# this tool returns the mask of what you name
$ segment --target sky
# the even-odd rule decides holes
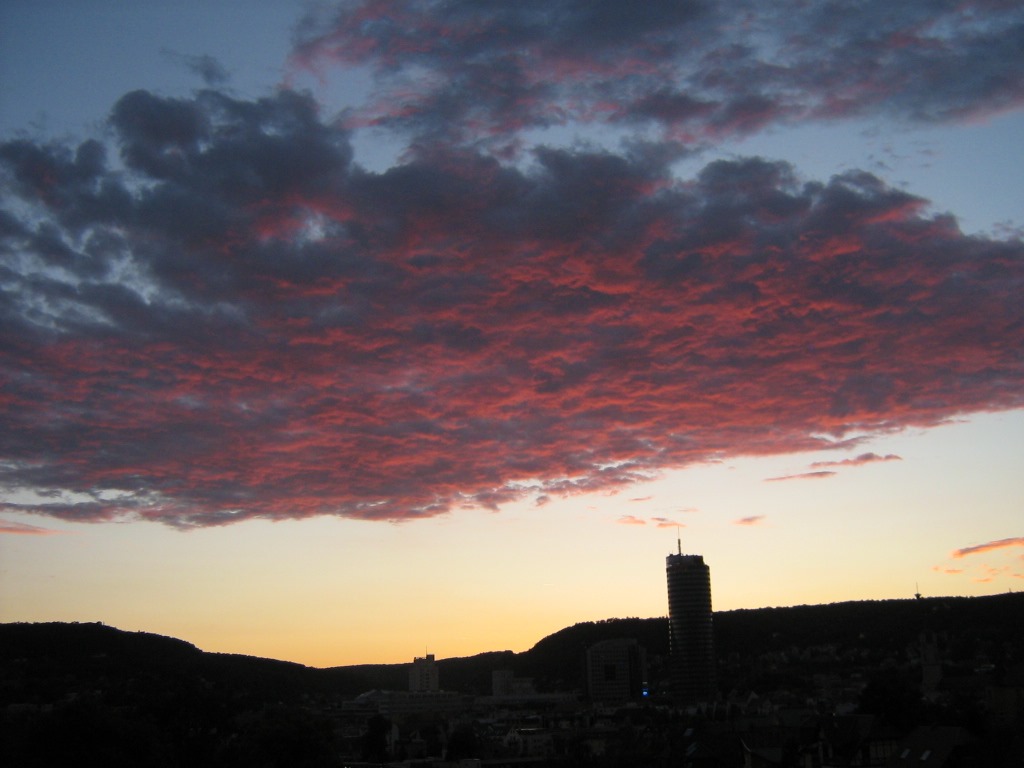
[[[1000,0],[730,3],[594,0],[355,0],[338,3],[11,0],[0,7],[0,621],[92,621],[183,638],[208,651],[248,653],[321,667],[527,649],[547,634],[580,621],[667,614],[664,557],[680,548],[710,564],[715,610],[1008,591],[1024,587],[1024,152],[1024,7]]]

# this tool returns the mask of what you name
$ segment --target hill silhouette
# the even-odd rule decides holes
[[[99,678],[109,682],[144,674],[151,677],[198,678],[220,686],[243,685],[251,694],[287,698],[306,692],[360,693],[372,689],[406,690],[409,681],[406,663],[351,665],[318,669],[295,663],[241,655],[204,652],[183,640],[142,632],[127,632],[97,623],[0,624],[0,661],[7,672],[2,704],[17,700],[10,697],[30,669],[36,685],[55,677],[67,680]],[[1024,625],[1024,592],[982,597],[941,597],[912,600],[857,601],[820,605],[735,610],[714,613],[715,649],[719,660],[829,646],[842,656],[843,649],[856,647],[859,653],[901,653],[925,629],[949,636],[954,658],[966,657],[981,644],[1021,645],[1019,627]],[[489,694],[493,669],[510,669],[518,677],[532,677],[541,691],[583,687],[583,658],[587,647],[603,640],[622,637],[637,639],[654,663],[669,652],[667,617],[623,618],[578,623],[542,638],[526,652],[495,651],[437,661],[443,688],[473,694]]]
[[[128,632],[96,623],[0,623],[0,764],[30,767],[69,764],[115,766],[341,766],[340,752],[364,754],[384,718],[354,713],[365,734],[349,737],[338,731],[343,702],[371,689],[407,690],[409,664],[356,665],[319,669],[284,661],[202,651],[184,640],[141,632]],[[714,619],[720,691],[737,693],[740,700],[755,692],[785,701],[821,700],[819,682],[831,679],[860,680],[859,708],[902,730],[939,717],[980,730],[985,716],[970,686],[1017,682],[1024,653],[1024,593],[986,597],[874,601],[716,612]],[[538,692],[582,690],[585,649],[600,641],[619,637],[636,639],[647,651],[653,682],[663,677],[668,644],[667,618],[617,618],[579,623],[549,635],[524,652],[498,651],[438,661],[442,687],[465,694],[488,695],[493,670],[510,669],[519,678],[533,678]],[[937,708],[922,701],[914,661],[924,629],[941,641],[943,670],[958,697]]]

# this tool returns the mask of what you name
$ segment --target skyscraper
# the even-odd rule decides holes
[[[674,696],[682,702],[690,703],[713,700],[716,692],[712,618],[712,608],[709,567],[705,564],[702,555],[682,555],[680,543],[679,553],[669,555],[666,562],[669,608],[671,682]]]

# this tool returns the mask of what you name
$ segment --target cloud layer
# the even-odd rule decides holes
[[[788,39],[764,39],[765,19],[725,29],[704,4],[658,3],[619,19],[615,3],[365,3],[303,27],[295,60],[371,66],[386,86],[380,101],[340,122],[324,118],[310,96],[286,90],[251,101],[210,89],[178,100],[142,90],[123,95],[110,112],[110,143],[48,144],[25,138],[0,144],[0,476],[6,508],[78,521],[138,517],[184,527],[321,515],[397,520],[627,484],[665,469],[729,456],[854,447],[851,435],[938,423],[960,413],[1024,406],[1024,245],[962,235],[952,217],[930,215],[926,201],[856,170],[826,181],[805,180],[787,164],[755,158],[711,162],[692,179],[672,176],[680,146],[637,139],[621,151],[537,146],[510,162],[491,138],[517,143],[521,128],[570,117],[631,125],[654,120],[673,140],[756,125],[741,109],[769,99],[771,117],[890,109],[920,121],[983,113],[1016,104],[1020,54],[1000,62],[1002,80],[977,51],[1009,45],[1019,11],[994,4],[951,8],[926,24],[916,4],[900,5],[873,31],[800,10]],[[362,120],[415,133],[402,163],[376,174],[354,164],[349,134]],[[828,28],[830,44],[858,50],[865,36],[878,36],[877,67],[869,84],[863,66],[806,67],[807,51]],[[921,65],[931,48],[938,41],[972,68],[972,88],[958,68],[936,91]],[[792,71],[772,78],[757,50],[793,57]],[[523,51],[522,66],[501,77],[511,51]],[[906,32],[917,18],[917,37],[897,46],[896,29]],[[684,80],[663,80],[664,67],[685,67]],[[699,30],[718,30],[719,44],[705,44]],[[536,80],[542,66],[557,74],[551,83]],[[412,77],[415,96],[397,95]],[[927,82],[893,79],[900,70]]]
[[[348,114],[351,125],[376,125],[446,140],[506,140],[517,130],[582,121],[648,128],[688,141],[714,141],[781,123],[881,114],[920,124],[976,117],[1021,106],[1024,101],[1024,10],[1008,0],[909,0],[896,5],[880,0],[856,3],[786,0],[768,5],[750,0],[725,4],[691,0],[656,0],[633,6],[614,0],[361,0],[309,16],[300,27],[292,65],[330,77],[333,67],[366,67],[376,77],[378,97]]]

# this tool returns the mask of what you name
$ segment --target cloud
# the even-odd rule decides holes
[[[650,518],[655,523],[655,527],[660,529],[663,528],[679,528],[686,527],[685,525],[669,518],[659,517]]]
[[[928,214],[928,202],[857,170],[824,181],[803,179],[787,164],[752,157],[715,161],[685,180],[672,175],[673,149],[636,141],[617,151],[539,147],[512,163],[487,147],[437,141],[411,144],[401,163],[377,173],[354,163],[348,127],[324,118],[311,96],[286,90],[252,101],[209,89],[177,100],[142,90],[123,95],[110,112],[110,143],[13,140],[0,143],[0,482],[6,490],[0,509],[79,521],[143,519],[185,528],[325,515],[372,520],[409,520],[532,498],[621,489],[664,470],[735,457],[833,448],[845,437],[937,424],[962,414],[1024,406],[1024,245],[1018,240],[963,236],[950,216]],[[645,10],[615,30],[613,5],[578,6],[544,51],[565,51],[560,77],[585,80],[570,57],[618,69],[618,45],[658,26]],[[368,6],[360,31],[376,27],[396,67],[426,38],[391,27]],[[396,24],[423,23],[418,4],[401,4]],[[676,26],[700,17],[699,8],[672,3]],[[507,30],[531,46],[516,3]],[[592,28],[593,49],[580,45],[579,24]],[[304,49],[311,61],[322,54],[319,44]],[[48,503],[18,502],[32,491]],[[546,4],[524,3],[546,19]]]
[[[861,454],[854,458],[850,458],[836,461],[824,461],[814,462],[810,465],[812,468],[823,467],[833,467],[858,466],[870,463],[897,461],[902,460],[902,457],[894,454],[879,455],[871,452]]]
[[[895,7],[881,0],[859,3],[786,1],[767,5],[752,1],[724,4],[662,0],[627,9],[617,0],[530,0],[504,4],[428,0],[364,0],[310,13],[299,26],[291,66],[326,78],[360,66],[376,76],[375,99],[346,113],[349,125],[383,127],[443,141],[507,140],[524,129],[580,122],[598,122],[630,128],[651,128],[689,143],[714,141],[800,120],[885,116],[913,123],[932,123],[975,118],[1024,104],[1024,60],[1020,46],[1024,16],[1019,4],[1004,2],[935,3],[930,0],[910,0]]]
[[[990,583],[994,581],[999,577],[1005,574],[1012,575],[1008,573],[1010,570],[1008,566],[998,568],[989,566],[982,566],[980,569],[984,575],[976,577],[972,580],[978,583]]]
[[[207,86],[217,86],[226,83],[229,79],[229,74],[222,64],[213,56],[207,54],[201,55],[189,55],[165,49],[160,52],[170,59],[182,64],[189,70],[200,77]]]
[[[764,482],[776,482],[793,480],[812,479],[822,479],[830,477],[838,473],[831,471],[815,471],[810,472],[784,476],[765,478]]]
[[[623,515],[616,521],[620,524],[625,525],[646,525],[646,521],[633,515]]]
[[[955,560],[962,559],[971,555],[975,555],[1018,547],[1024,547],[1024,536],[1008,539],[1003,539],[954,550],[949,556]],[[1006,575],[1013,578],[1019,578],[1019,574],[1013,569],[1017,566],[1010,564],[995,566],[983,562],[975,564],[972,581],[984,584],[989,584]],[[939,573],[956,574],[969,573],[968,569],[946,565],[935,565],[932,569]],[[1020,557],[1014,556],[1012,560],[1017,561]]]
[[[1024,546],[1024,537],[1013,537],[984,543],[955,550],[951,555],[954,559],[959,559],[967,556],[1015,546]]]
[[[762,515],[756,515],[741,518],[734,521],[734,525],[745,526],[750,526],[759,525],[764,521],[766,516]]]
[[[13,521],[0,520],[0,534],[21,535],[53,535],[61,532],[55,530]]]

